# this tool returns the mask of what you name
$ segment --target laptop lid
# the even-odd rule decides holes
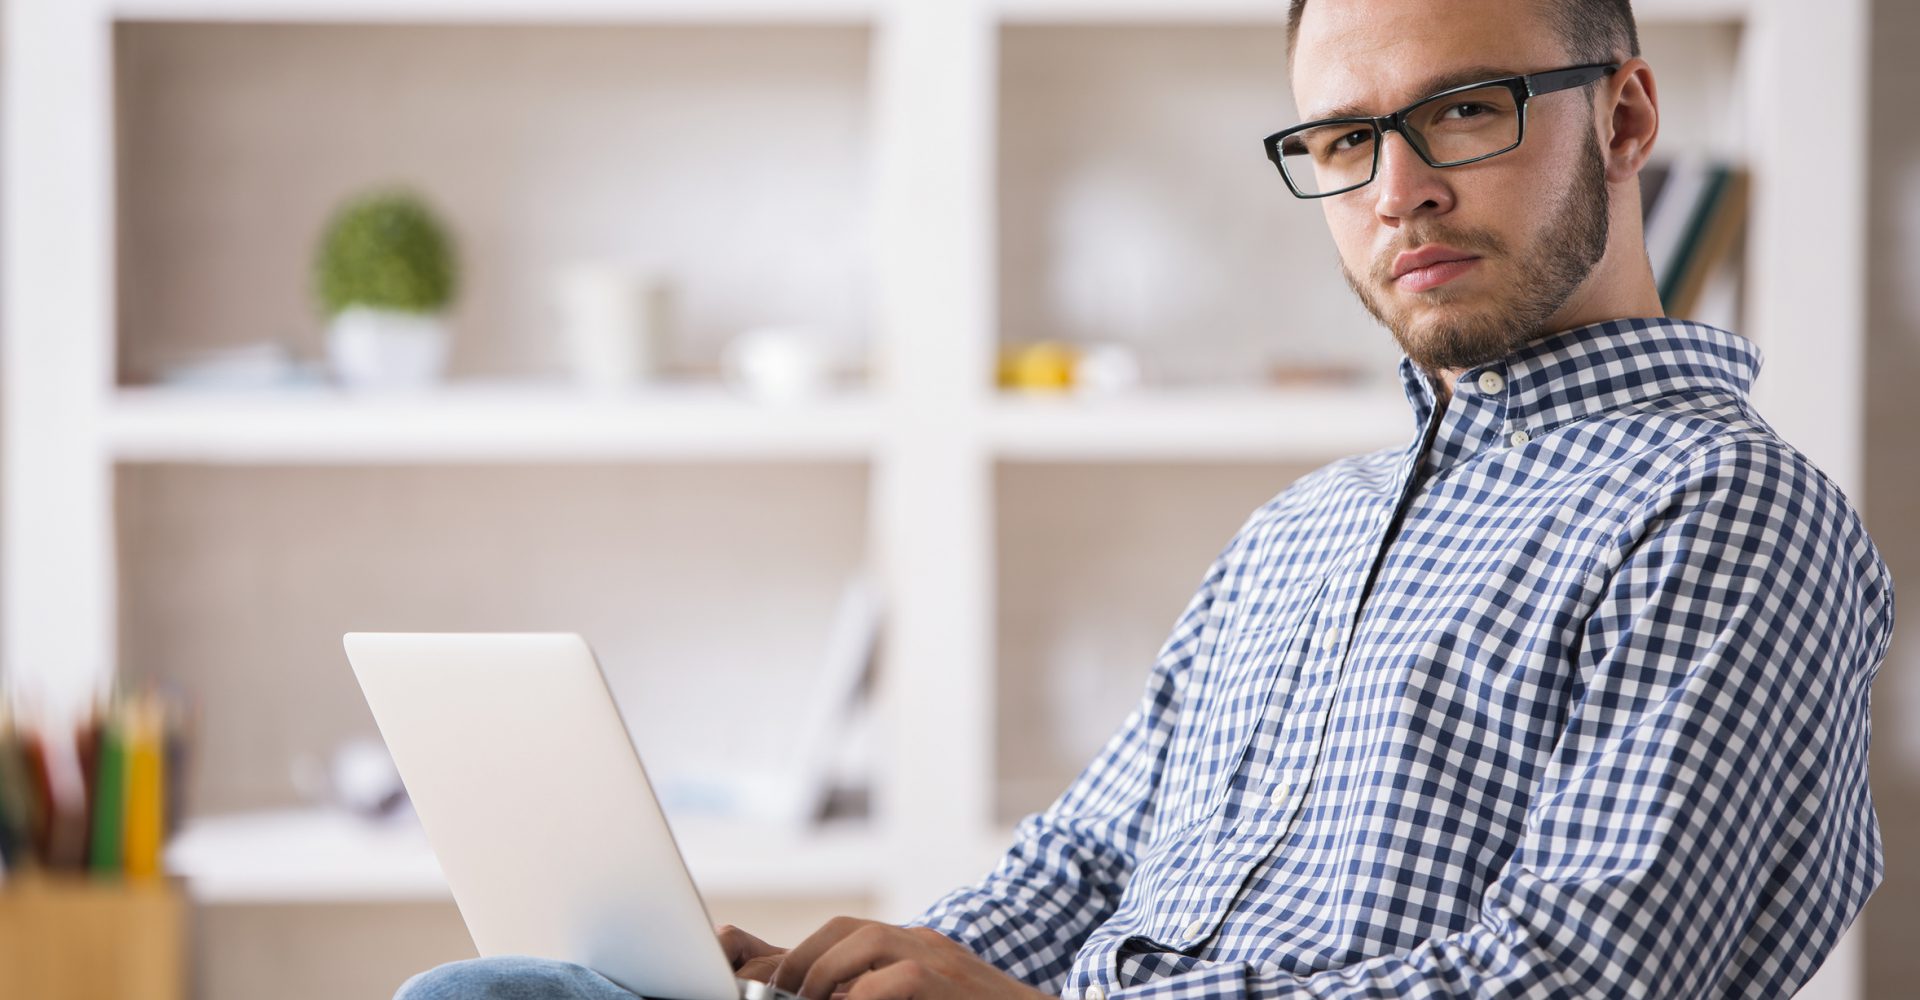
[[[348,633],[344,638],[346,653],[480,955],[520,954],[577,962],[641,996],[674,1000],[738,1000],[740,992],[605,680],[584,638],[574,634],[508,634]]]

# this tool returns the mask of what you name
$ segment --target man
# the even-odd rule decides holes
[[[1638,179],[1658,131],[1656,90],[1625,0],[1292,0],[1289,30],[1294,91],[1306,122],[1267,140],[1285,184],[1324,209],[1350,286],[1406,352],[1401,372],[1422,431],[1409,446],[1342,461],[1309,475],[1256,512],[1216,560],[1152,669],[1143,703],[1059,801],[1021,825],[1016,844],[981,884],[955,891],[905,928],[841,918],[785,952],[729,927],[721,935],[741,972],[818,999],[1002,998],[1787,996],[1810,977],[1881,879],[1881,850],[1867,780],[1869,686],[1891,638],[1892,581],[1845,497],[1755,414],[1745,396],[1760,361],[1753,347],[1725,331],[1663,319],[1641,233]],[[441,995],[624,997],[585,969],[476,963],[442,967],[402,991],[412,1000]]]

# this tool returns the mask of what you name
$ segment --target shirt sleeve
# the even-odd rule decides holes
[[[1217,963],[1111,994],[1115,998],[1501,998],[1788,996],[1810,978],[1882,878],[1881,844],[1868,788],[1869,688],[1891,641],[1892,578],[1838,490],[1802,458],[1777,442],[1741,442],[1692,457],[1624,531],[1611,566],[1596,566],[1588,584],[1600,595],[1582,629],[1565,726],[1535,788],[1522,841],[1484,897],[1476,924],[1414,948],[1301,978],[1266,963]]]
[[[1168,745],[1180,710],[1189,666],[1200,646],[1227,554],[1212,565],[1157,656],[1142,699],[1095,758],[1049,808],[1020,822],[1012,848],[980,883],[951,892],[907,925],[930,927],[954,939],[1001,970],[1041,989],[1058,992],[1086,936],[1114,911],[1142,844],[1150,836]]]

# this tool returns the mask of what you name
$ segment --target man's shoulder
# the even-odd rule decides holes
[[[1586,439],[1578,450],[1593,457],[1594,464],[1619,466],[1625,502],[1637,497],[1644,510],[1671,512],[1677,506],[1718,505],[1727,515],[1760,518],[1799,516],[1816,518],[1821,525],[1865,536],[1862,520],[1842,489],[1808,456],[1786,440],[1740,395],[1714,390],[1656,395],[1564,429]]]
[[[1742,406],[1735,415],[1705,420],[1679,413],[1670,418],[1691,421],[1694,430],[1669,446],[1663,471],[1646,485],[1636,517],[1626,526],[1632,537],[1623,540],[1629,549],[1639,548],[1658,535],[1687,532],[1689,548],[1703,550],[1698,555],[1772,564],[1775,572],[1810,583],[1816,578],[1848,581],[1872,618],[1891,614],[1892,577],[1861,516],[1842,488],[1807,455],[1791,444],[1749,408]]]
[[[1861,518],[1843,490],[1812,459],[1786,440],[1748,407],[1703,406],[1698,408],[1669,410],[1652,418],[1674,424],[1672,437],[1664,444],[1662,470],[1647,483],[1647,503],[1661,507],[1707,504],[1723,509],[1728,514],[1759,518],[1804,517],[1823,525],[1865,535]]]

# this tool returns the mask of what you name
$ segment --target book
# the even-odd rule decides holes
[[[1710,275],[1731,259],[1745,227],[1750,180],[1745,170],[1722,168],[1714,186],[1714,195],[1690,237],[1669,297],[1662,298],[1669,315],[1686,318],[1695,316]]]
[[[1710,276],[1733,256],[1744,226],[1749,182],[1747,171],[1730,164],[1715,162],[1699,157],[1687,157],[1661,168],[1648,167],[1643,173],[1643,205],[1645,245],[1663,306],[1669,316],[1685,319],[1694,316]]]
[[[797,725],[791,767],[784,784],[791,794],[775,818],[796,827],[821,820],[833,795],[847,735],[857,727],[859,714],[865,711],[882,614],[879,591],[865,575],[856,575],[844,586],[811,704],[796,717]]]
[[[1664,291],[1669,283],[1668,276],[1675,271],[1687,231],[1708,185],[1710,168],[1705,159],[1686,157],[1672,163],[1666,168],[1663,180],[1645,207],[1644,241],[1657,286]]]

